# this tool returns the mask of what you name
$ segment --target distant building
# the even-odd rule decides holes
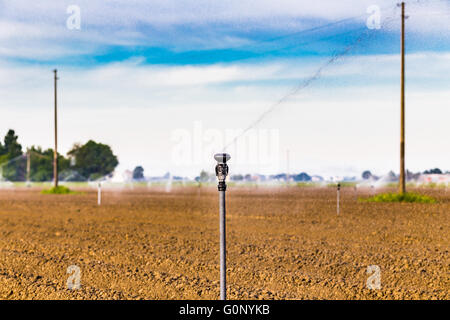
[[[450,174],[421,174],[418,179],[418,182],[423,184],[434,183],[441,184],[441,183],[445,184],[449,184],[450,182]]]

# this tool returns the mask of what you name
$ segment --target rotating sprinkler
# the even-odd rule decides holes
[[[215,169],[216,175],[218,179],[219,203],[219,218],[220,222],[219,226],[220,230],[220,300],[226,300],[226,200],[225,196],[226,188],[226,178],[228,174],[228,166],[226,162],[230,159],[230,155],[225,153],[219,153],[214,156],[214,158],[217,162]]]

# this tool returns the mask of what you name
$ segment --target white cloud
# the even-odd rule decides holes
[[[125,25],[133,25],[140,22],[144,22],[157,25],[164,24],[178,24],[216,22],[237,22],[254,19],[272,19],[272,23],[278,17],[316,17],[328,19],[345,17],[365,14],[368,6],[374,3],[370,0],[357,1],[351,0],[336,1],[332,0],[323,0],[319,3],[303,0],[280,0],[275,2],[270,0],[232,0],[220,2],[205,0],[155,0],[151,1],[145,0],[124,0],[106,1],[78,0],[77,3],[89,24],[106,24],[111,23]],[[73,1],[61,1],[55,2],[50,0],[35,2],[30,2],[26,0],[10,0],[5,2],[2,12],[4,16],[17,16],[35,20],[41,20],[43,16],[51,22],[61,21],[67,16],[66,9]],[[392,1],[377,1],[381,6],[392,5]]]
[[[264,64],[226,64],[192,67],[147,66],[137,60],[91,68],[64,68],[60,70],[59,96],[60,108],[60,150],[66,153],[74,142],[84,142],[91,138],[111,144],[119,156],[123,168],[129,168],[142,163],[151,174],[161,174],[171,169],[174,173],[193,175],[203,168],[210,168],[208,162],[183,168],[172,166],[172,132],[178,128],[192,130],[194,121],[201,121],[206,129],[245,128],[301,79],[311,75],[323,60],[280,60]],[[323,77],[310,88],[291,98],[263,121],[257,128],[280,129],[280,164],[284,163],[285,148],[290,148],[292,156],[292,169],[321,173],[325,168],[334,166],[368,168],[381,172],[397,168],[398,107],[399,103],[399,71],[398,56],[367,56],[348,59],[325,70]],[[446,138],[450,135],[448,100],[450,53],[421,53],[407,56],[407,138],[408,168],[419,170],[428,167],[446,167],[450,155]],[[15,128],[24,146],[35,144],[50,147],[52,143],[52,114],[53,98],[51,69],[39,65],[27,66],[2,62],[0,68],[0,129]],[[234,166],[235,173],[250,171],[250,167]]]
[[[337,1],[333,0],[310,1],[306,0],[239,0],[221,1],[199,0],[184,1],[176,0],[133,1],[127,0],[104,1],[82,0],[76,1],[81,9],[81,30],[67,30],[66,25],[67,14],[66,9],[73,1],[48,1],[6,0],[0,10],[0,56],[15,57],[42,60],[99,52],[107,45],[142,46],[163,46],[174,50],[224,48],[252,43],[254,34],[260,32],[265,33],[286,34],[346,18],[357,17],[353,21],[363,27],[368,16],[366,11],[367,7],[374,4],[373,0],[358,1],[354,0]],[[431,35],[448,38],[450,5],[444,1],[422,3],[408,2],[407,10],[410,17],[407,23],[407,31],[424,36]],[[386,0],[377,0],[376,4],[385,9],[381,18],[385,19],[393,14],[396,1]],[[390,26],[391,30],[398,30],[399,18]],[[398,8],[394,15],[399,16]]]
[[[185,24],[232,23],[242,26],[259,22],[264,25],[283,29],[298,18],[311,18],[329,20],[336,20],[351,17],[360,17],[361,21],[365,21],[367,14],[366,9],[372,5],[379,5],[382,10],[394,8],[399,1],[385,0],[343,0],[339,1],[331,0],[312,1],[306,0],[235,0],[221,1],[199,0],[116,0],[112,1],[88,0],[79,0],[75,3],[81,8],[82,18],[87,26],[128,26],[135,27],[139,22],[157,26]],[[56,2],[49,0],[34,2],[26,0],[8,0],[4,2],[1,15],[8,19],[16,19],[42,23],[56,24],[65,21],[68,16],[65,9],[74,2],[66,0]],[[421,15],[448,13],[450,8],[449,4],[445,1],[432,1],[418,3],[414,1],[407,2],[407,11],[411,14],[423,14]],[[299,26],[297,21],[295,28]]]
[[[328,58],[314,58],[280,59],[262,63],[241,63],[219,64],[200,66],[178,66],[148,65],[138,58],[119,63],[115,63],[89,68],[66,67],[60,70],[62,81],[74,87],[86,90],[111,89],[117,93],[120,89],[128,91],[137,88],[138,90],[152,88],[159,90],[179,88],[187,88],[217,85],[227,85],[237,88],[243,86],[260,86],[259,82],[269,81],[270,86],[276,85],[278,81],[288,81],[284,86],[294,85],[298,81],[312,75],[318,67],[326,62]],[[322,74],[328,77],[343,77],[358,76],[373,80],[397,79],[399,72],[399,55],[371,55],[369,56],[350,56],[344,57],[338,62],[324,70]],[[438,88],[442,88],[447,83],[445,75],[450,72],[450,53],[421,52],[407,55],[406,62],[407,66],[406,70],[409,82],[415,82],[420,83],[419,79],[445,80]],[[8,86],[20,85],[24,81],[33,83],[34,88],[40,88],[50,74],[51,69],[37,65],[25,66],[18,64],[0,63],[0,85]]]

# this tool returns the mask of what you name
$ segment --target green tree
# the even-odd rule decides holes
[[[1,141],[0,142],[0,160],[1,158],[6,152],[6,150],[3,145]]]
[[[78,171],[79,174],[91,180],[94,180],[110,174],[113,172],[118,163],[117,157],[113,153],[110,146],[90,140],[85,145],[75,144],[72,149],[68,153],[68,155],[75,158],[75,164],[73,169]]]
[[[210,178],[210,176],[206,171],[202,170],[199,177],[199,181],[202,182],[208,182]]]
[[[14,130],[10,129],[7,133],[4,138],[4,145],[0,145],[0,161],[1,169],[3,177],[8,180],[15,181],[23,181],[25,178],[25,167],[26,163],[23,158],[22,147],[18,142],[18,136],[16,135]]]
[[[236,181],[240,181],[244,180],[244,176],[242,174],[238,174],[236,175],[232,175],[230,178],[231,180]]]
[[[427,170],[422,173],[426,174],[442,174],[442,171],[438,168],[433,169]]]
[[[142,166],[137,166],[133,171],[133,180],[143,180],[144,178],[144,170]]]
[[[53,149],[48,149],[44,151],[39,147],[32,146],[29,150],[30,154],[30,181],[40,181],[38,182],[46,181],[51,181],[53,177],[53,161],[52,163],[53,155]]]
[[[43,181],[49,181],[53,180],[53,157],[54,151],[50,148],[43,151],[41,147],[32,146],[29,150],[30,154],[30,180],[42,182]],[[62,181],[61,176],[69,167],[70,161],[62,156],[63,155],[58,154],[58,160],[59,176]]]
[[[16,135],[14,130],[10,129],[7,133],[4,139],[4,147],[9,156],[9,159],[12,159],[22,155],[22,147],[18,142],[18,136]]]
[[[368,180],[368,179],[372,178],[372,173],[368,170],[367,170],[362,173],[362,177],[364,180]]]

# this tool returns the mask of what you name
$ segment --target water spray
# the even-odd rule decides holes
[[[166,193],[170,193],[172,189],[172,187],[173,177],[171,173],[169,173],[169,176],[166,183],[165,190]]]
[[[285,103],[288,99],[296,95],[304,89],[308,87],[322,76],[323,70],[337,61],[346,55],[364,39],[368,32],[366,31],[359,36],[354,43],[348,46],[342,51],[334,54],[323,64],[316,70],[314,74],[300,82],[299,84],[294,87],[286,94],[273,104],[264,112],[252,123],[246,128],[229,143],[225,146],[224,150],[227,150],[231,145],[235,144],[237,140],[243,136],[250,130],[256,126],[266,118],[270,114],[274,111],[281,105]]]
[[[248,126],[238,135],[224,147],[224,151],[227,151],[229,147],[235,144],[239,139],[265,119],[268,115],[277,110],[280,105],[282,105],[292,97],[307,88],[317,80],[321,78],[324,70],[325,70],[331,65],[348,55],[352,50],[360,45],[364,41],[368,41],[376,34],[368,29],[361,33],[354,42],[345,47],[342,51],[336,52],[327,60],[310,76],[299,83],[277,101],[274,103]],[[395,18],[386,18],[385,25],[389,25],[389,23],[395,21]],[[388,8],[392,8],[396,9],[396,6],[391,6]]]
[[[31,186],[30,180],[31,162],[31,154],[29,149],[27,149],[27,155],[26,153],[27,158],[26,169],[26,186],[29,187]]]
[[[220,300],[226,300],[226,200],[225,196],[226,188],[226,178],[228,174],[228,165],[225,163],[230,159],[230,155],[225,153],[219,153],[214,156],[214,158],[217,162],[215,169],[216,175],[218,179],[219,202],[220,236]]]
[[[286,151],[286,185],[289,186],[290,180],[290,152],[288,148]]]
[[[98,182],[98,204],[100,207],[101,203],[101,182]]]

